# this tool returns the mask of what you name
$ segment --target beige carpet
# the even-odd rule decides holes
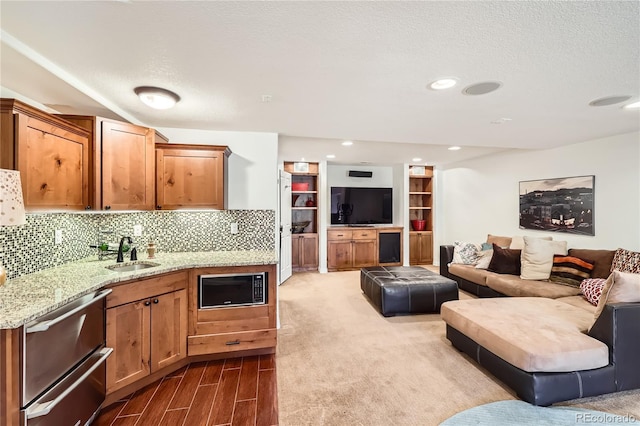
[[[486,403],[516,398],[513,393],[467,357],[453,348],[445,337],[445,326],[438,314],[386,317],[380,315],[361,292],[359,285],[359,271],[323,274],[315,273],[296,274],[279,287],[281,329],[278,334],[277,363],[279,412],[280,425],[435,425],[460,411]],[[630,414],[640,420],[640,390],[574,401],[563,404],[620,414]]]

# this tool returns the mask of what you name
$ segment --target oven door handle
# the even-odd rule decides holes
[[[35,324],[27,328],[26,329],[26,334],[31,333],[47,331],[49,328],[71,316],[84,309],[90,305],[104,298],[113,291],[111,289],[106,289],[99,293],[98,295],[88,302],[79,306],[68,312],[58,317],[51,320],[47,320],[35,323]]]
[[[79,379],[53,400],[42,403],[36,403],[27,410],[27,419],[30,419],[43,416],[48,414],[70,393],[92,374],[107,358],[113,351],[113,348],[103,348],[99,353],[102,355]]]

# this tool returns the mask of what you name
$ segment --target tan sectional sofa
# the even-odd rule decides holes
[[[477,299],[447,302],[442,305],[441,315],[447,326],[447,337],[455,347],[464,352],[514,390],[521,399],[536,405],[549,405],[555,402],[636,388],[640,388],[640,371],[637,367],[637,361],[640,357],[640,303],[607,304],[594,324],[595,307],[582,296],[579,288],[543,281],[522,280],[519,276],[499,274],[467,265],[449,264],[453,258],[453,246],[440,246],[440,274],[456,281],[461,289],[481,297]],[[615,251],[571,249],[568,254],[597,261],[591,277],[608,278]]]

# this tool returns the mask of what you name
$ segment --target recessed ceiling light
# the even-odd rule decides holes
[[[507,122],[512,121],[512,119],[510,118],[503,117],[496,120],[492,121],[491,120],[491,124],[503,124]]]
[[[638,101],[633,103],[625,105],[623,108],[626,109],[636,109],[640,108],[640,101]]]
[[[457,84],[457,79],[455,78],[450,77],[446,78],[443,78],[430,83],[429,88],[433,89],[434,90],[442,90],[447,89],[453,87]]]
[[[417,157],[415,158],[413,158],[412,161],[414,162],[418,162],[422,161],[422,159]]]
[[[631,96],[624,95],[622,96],[610,96],[597,99],[590,102],[589,103],[590,106],[606,106],[624,102],[631,98]]]
[[[447,149],[451,151],[456,151],[461,149],[461,147],[459,146],[452,146]]]
[[[143,103],[152,108],[162,110],[172,108],[181,99],[178,95],[168,90],[156,87],[147,86],[135,87],[134,91]]]
[[[481,95],[489,93],[494,91],[498,89],[503,85],[499,82],[489,82],[483,82],[475,84],[468,86],[462,90],[462,93],[468,95]]]
[[[272,101],[272,95],[262,95],[261,97],[261,101],[264,103],[268,103]]]
[[[336,157],[336,156],[332,154],[328,154],[327,156],[326,154],[326,158],[332,159]]]
[[[342,145],[345,146],[349,146],[353,145],[353,142],[351,141],[346,141],[342,142]]]

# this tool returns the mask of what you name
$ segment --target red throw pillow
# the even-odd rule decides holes
[[[597,306],[607,279],[597,278],[591,278],[589,279],[585,279],[581,282],[580,287],[583,294],[588,301],[595,306]]]

